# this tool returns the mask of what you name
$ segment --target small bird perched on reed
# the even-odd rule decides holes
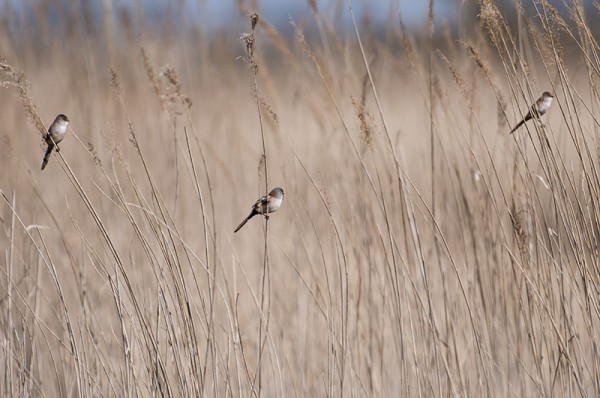
[[[535,117],[535,118],[539,120],[541,116],[547,112],[551,105],[552,101],[554,97],[551,93],[546,91],[542,95],[532,106],[528,112],[522,120],[511,130],[509,134],[511,134],[514,132],[526,122]]]
[[[276,187],[266,196],[264,196],[255,202],[252,208],[250,213],[240,224],[235,230],[234,233],[240,230],[246,223],[249,220],[253,217],[259,214],[264,215],[267,220],[269,219],[268,213],[276,212],[281,206],[284,196],[284,192],[282,188]]]
[[[67,131],[69,120],[64,114],[59,114],[49,128],[47,133],[45,134],[44,138],[48,146],[43,159],[41,166],[41,170],[44,170],[49,160],[52,151],[55,146],[58,153],[60,149],[57,144],[61,142],[65,136]]]

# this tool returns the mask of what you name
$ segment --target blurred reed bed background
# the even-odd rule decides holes
[[[260,4],[237,3],[243,21],[213,30],[187,17],[183,1],[157,23],[139,7],[120,9],[112,3],[45,1],[33,3],[25,20],[6,2],[0,26],[1,250],[4,255],[0,275],[2,396],[596,396],[600,395],[598,225],[598,45],[593,23],[599,9],[574,2],[560,12],[545,0],[525,9],[488,0],[468,3],[457,28],[438,22],[434,0],[426,27],[410,31],[392,3],[388,24],[376,27],[365,11],[344,30],[320,3],[310,2],[308,17],[290,20],[289,35],[261,16]],[[267,186],[285,188],[284,206],[267,221],[254,218],[238,234],[232,232]],[[44,152],[41,135],[59,112],[70,118],[69,133],[43,173],[38,169]],[[532,120],[512,135],[507,134],[546,89],[557,97],[543,124]],[[351,22],[351,8],[343,1],[336,6]],[[250,13],[258,12],[256,29],[252,29]]]

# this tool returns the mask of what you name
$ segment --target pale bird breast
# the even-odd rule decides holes
[[[65,134],[67,131],[67,125],[66,123],[63,125],[59,126],[59,130],[61,134]]]
[[[542,116],[547,111],[551,104],[552,98],[544,98],[537,101],[537,110]]]
[[[52,135],[54,139],[54,137],[63,138],[67,131],[67,123],[60,123],[56,128],[52,129]]]
[[[281,205],[282,201],[282,198],[271,198],[270,202],[269,203],[268,210],[269,212],[273,212],[279,209]]]

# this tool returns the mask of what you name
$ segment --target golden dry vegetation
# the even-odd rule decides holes
[[[598,20],[598,8],[584,11],[576,0],[561,15],[543,0],[509,23],[491,0],[478,0],[475,19],[454,32],[433,20],[417,33],[405,29],[392,10],[389,23],[375,35],[372,23],[364,14],[346,31],[314,3],[309,20],[292,21],[290,38],[276,30],[272,22],[261,18],[253,31],[249,20],[213,32],[188,20],[176,5],[160,24],[150,24],[142,13],[103,8],[101,18],[93,19],[85,3],[36,2],[25,22],[5,7],[0,26],[0,154],[0,307],[1,396],[514,396],[600,396],[599,154],[599,47],[588,20]],[[257,217],[234,235],[233,230],[257,198],[276,185],[285,188],[284,206],[266,222]],[[59,112],[70,116],[70,131],[44,171],[38,170],[44,150],[40,136]],[[506,134],[544,90],[555,92],[555,101],[543,124],[532,120],[513,135]],[[346,2],[338,8],[350,16]]]

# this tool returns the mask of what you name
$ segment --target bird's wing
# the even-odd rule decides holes
[[[263,213],[267,206],[269,202],[269,198],[268,196],[264,196],[257,200],[253,206],[253,209],[259,213]]]

